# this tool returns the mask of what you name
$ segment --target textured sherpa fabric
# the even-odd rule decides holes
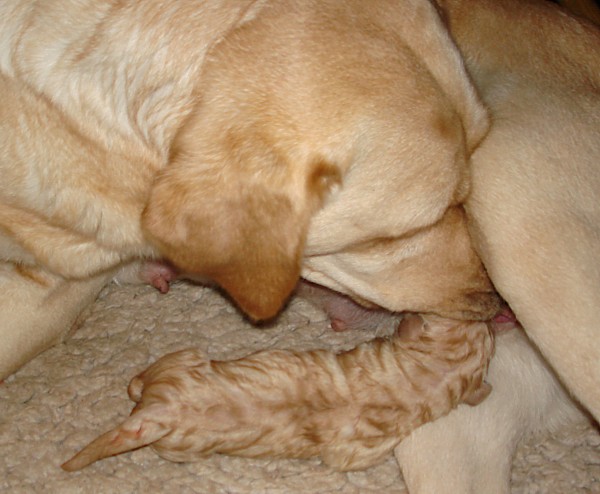
[[[80,326],[67,342],[47,351],[0,385],[0,493],[95,493],[204,493],[277,494],[281,493],[398,494],[406,492],[398,467],[393,458],[367,471],[341,474],[324,467],[319,461],[255,460],[217,456],[195,463],[177,464],[163,460],[148,448],[101,461],[77,473],[64,473],[58,466],[100,433],[110,428],[130,412],[133,403],[127,398],[126,387],[131,378],[165,353],[192,346],[202,347],[212,359],[236,358],[261,349],[274,348],[312,349],[317,348],[348,349],[373,337],[373,333],[354,331],[335,333],[329,328],[325,315],[302,300],[294,300],[274,324],[258,328],[245,321],[226,299],[214,290],[177,282],[168,294],[162,295],[149,286],[111,286],[104,290],[97,301],[83,316]],[[512,493],[600,493],[600,435],[591,427],[573,426],[550,438],[531,440],[521,446],[514,460]],[[378,333],[383,334],[394,328],[379,328]]]

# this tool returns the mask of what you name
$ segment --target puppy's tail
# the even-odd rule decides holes
[[[138,411],[134,411],[130,417],[118,427],[98,437],[60,467],[66,471],[75,471],[81,469],[98,460],[129,451],[154,443],[172,431],[170,426],[155,420],[160,414],[150,406]]]

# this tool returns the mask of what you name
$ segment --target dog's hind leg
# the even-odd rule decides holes
[[[483,403],[475,407],[460,406],[448,415],[417,429],[395,449],[395,454],[403,473],[405,481],[411,494],[474,494],[479,493],[510,494],[510,474],[514,453],[519,442],[529,434],[554,430],[564,425],[586,419],[582,412],[576,407],[542,358],[529,342],[521,330],[513,329],[498,334],[496,338],[496,354],[491,361],[487,378],[493,388],[492,393]]]
[[[536,115],[533,102],[530,107],[521,106],[521,113],[510,114],[512,121],[505,117],[496,127],[497,136],[509,136],[494,140],[494,134],[473,155],[473,188],[467,207],[474,242],[497,290],[508,303],[527,333],[569,389],[596,418],[600,420],[600,273],[600,201],[598,193],[600,189],[600,145],[599,119],[595,117],[595,126],[571,114],[570,122],[572,146],[567,146],[561,141],[551,146],[548,142],[563,131],[562,125],[551,113]],[[535,121],[531,115],[549,120],[535,138],[519,141],[517,136],[535,132],[530,128]],[[500,146],[506,148],[510,136],[511,149],[501,151]]]

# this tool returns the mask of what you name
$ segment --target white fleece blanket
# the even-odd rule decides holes
[[[0,492],[13,494],[24,493],[64,494],[75,493],[215,493],[398,494],[406,492],[398,467],[392,457],[383,464],[365,471],[342,474],[323,466],[319,460],[254,460],[217,456],[196,463],[178,464],[163,460],[147,448],[102,461],[76,473],[64,473],[58,466],[90,440],[111,427],[130,412],[133,403],[127,398],[126,387],[131,378],[165,353],[192,346],[200,346],[211,358],[222,359],[236,358],[260,349],[273,348],[351,348],[375,335],[359,331],[336,333],[329,328],[325,315],[302,300],[293,300],[275,324],[257,329],[246,322],[224,297],[210,289],[177,282],[168,294],[162,295],[149,286],[109,286],[84,316],[79,328],[68,341],[44,353],[0,386]],[[591,427],[576,426],[550,437],[529,441],[521,446],[514,461],[512,493],[600,493],[600,435]]]

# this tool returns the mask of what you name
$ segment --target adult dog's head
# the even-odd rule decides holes
[[[199,85],[197,106],[175,139],[170,163],[158,176],[142,219],[146,233],[164,255],[185,272],[210,277],[225,289],[251,318],[264,319],[277,313],[300,277],[305,249],[309,260],[320,258],[318,268],[305,273],[319,282],[394,310],[422,310],[425,305],[438,312],[464,310],[466,293],[490,291],[489,283],[475,254],[471,251],[462,216],[447,211],[460,204],[468,192],[467,155],[487,132],[487,118],[467,79],[460,58],[431,4],[425,1],[291,1],[268,2],[258,16],[221,40],[208,56]],[[382,246],[413,237],[412,256],[431,241],[443,248],[423,249],[436,257],[436,266],[444,265],[444,259],[463,259],[451,278],[436,284],[418,307],[402,306],[371,295],[335,266],[338,254],[349,251],[388,256]],[[394,274],[401,277],[400,260],[395,256]],[[482,313],[481,304],[476,303],[474,312]],[[437,235],[422,234],[433,229]]]

